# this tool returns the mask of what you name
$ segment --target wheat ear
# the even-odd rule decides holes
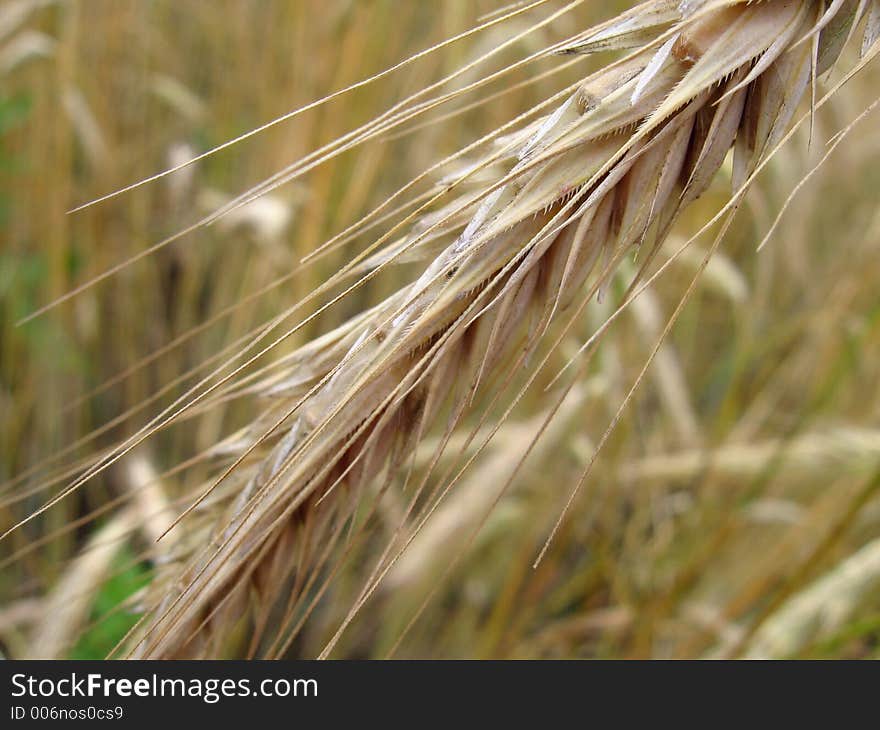
[[[864,19],[864,57],[876,54],[877,2],[781,0],[711,2],[654,0],[579,36],[560,50],[573,54],[625,48],[625,57],[580,82],[550,115],[496,141],[494,147],[445,184],[445,204],[420,219],[409,234],[385,247],[351,271],[364,277],[398,259],[428,260],[422,276],[383,302],[285,358],[283,368],[249,384],[247,391],[265,396],[265,415],[222,454],[228,465],[176,529],[186,532],[191,555],[155,582],[153,607],[128,641],[129,655],[147,657],[215,656],[221,653],[227,628],[247,617],[251,655],[279,655],[288,647],[332,579],[327,556],[347,550],[359,537],[361,499],[368,494],[374,507],[399,473],[408,476],[415,447],[429,426],[441,420],[446,437],[480,399],[498,400],[538,347],[551,345],[550,327],[568,328],[596,292],[602,293],[621,258],[638,249],[642,276],[679,213],[706,190],[731,148],[735,198],[789,130],[798,104],[809,94],[815,103],[815,79],[835,65],[844,45]],[[361,606],[428,514],[425,480],[408,491],[400,525],[348,618]]]

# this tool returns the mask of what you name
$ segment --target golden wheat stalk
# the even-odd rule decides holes
[[[455,189],[471,178],[470,190],[417,223],[412,232],[366,261],[358,273],[366,273],[400,257],[433,257],[421,277],[382,303],[288,357],[283,371],[250,388],[269,397],[267,413],[232,449],[232,464],[211,487],[209,499],[228,502],[222,517],[205,523],[206,510],[194,509],[183,521],[196,536],[192,557],[154,584],[161,597],[135,635],[133,655],[149,657],[216,655],[223,643],[224,631],[249,611],[253,624],[252,653],[277,653],[290,639],[297,612],[309,614],[305,602],[330,551],[345,538],[341,527],[353,519],[360,498],[371,489],[386,490],[391,475],[405,469],[426,427],[445,414],[449,432],[482,391],[500,390],[545,339],[549,326],[575,304],[575,317],[595,290],[601,291],[624,254],[641,247],[642,272],[681,210],[705,191],[730,149],[734,148],[733,189],[738,192],[788,131],[797,107],[819,75],[830,69],[865,15],[865,50],[873,50],[877,33],[876,2],[733,1],[725,2],[649,2],[582,36],[563,50],[574,54],[629,47],[626,57],[583,81],[552,114],[505,138],[454,180]],[[385,569],[395,558],[388,549],[382,559]],[[417,505],[414,498],[405,511],[407,520]],[[407,540],[399,534],[398,555]]]
[[[153,584],[149,611],[127,641],[129,656],[152,657],[220,656],[229,627],[248,619],[251,655],[283,654],[329,586],[329,556],[348,550],[362,535],[353,528],[365,524],[399,473],[408,486],[417,444],[433,423],[444,424],[430,470],[465,413],[499,400],[538,349],[553,347],[550,328],[568,329],[597,291],[601,295],[623,257],[638,250],[642,279],[679,213],[705,191],[733,148],[732,209],[757,170],[789,132],[795,112],[808,93],[815,107],[816,78],[834,66],[848,40],[862,27],[862,57],[876,55],[880,13],[878,1],[734,0],[653,0],[577,37],[558,50],[573,54],[624,49],[625,57],[578,83],[550,115],[496,139],[491,149],[439,185],[430,201],[443,203],[420,217],[408,234],[383,246],[386,236],[343,273],[361,282],[397,260],[428,261],[422,276],[390,297],[227,392],[264,396],[265,412],[251,427],[214,450],[228,465],[183,515],[175,541],[180,560],[162,566]],[[426,492],[427,476],[410,489],[392,538],[334,640],[399,557],[452,482],[447,474],[431,495]],[[370,515],[362,515],[363,497],[370,496]]]

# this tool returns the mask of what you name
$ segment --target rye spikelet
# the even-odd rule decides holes
[[[428,429],[439,424],[443,435],[437,452],[476,402],[516,400],[505,392],[512,380],[576,320],[595,295],[602,295],[621,258],[635,254],[643,277],[680,212],[703,193],[733,148],[731,215],[754,173],[783,139],[804,99],[816,104],[815,80],[835,64],[848,40],[861,29],[863,57],[876,53],[879,3],[866,1],[746,0],[651,0],[554,50],[563,55],[623,50],[623,56],[571,89],[546,116],[502,136],[435,189],[434,203],[402,238],[383,245],[344,273],[358,282],[397,260],[427,262],[420,277],[382,302],[295,351],[275,367],[239,384],[236,393],[263,397],[264,416],[213,453],[224,466],[175,529],[178,560],[164,566],[153,584],[145,618],[127,641],[127,655],[157,658],[221,655],[229,628],[246,621],[250,655],[283,655],[322,596],[332,569],[327,557],[363,538],[358,530],[389,488],[399,489],[405,504],[397,529],[348,617],[357,611],[430,512],[427,483],[408,484],[414,449]],[[436,497],[455,480],[447,477],[431,496]]]

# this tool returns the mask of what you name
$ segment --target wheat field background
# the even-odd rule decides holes
[[[308,299],[391,224],[344,233],[423,171],[610,62],[608,54],[543,54],[539,52],[633,6],[633,2],[502,4],[493,1],[289,0],[7,0],[0,7],[0,531],[0,648],[5,656],[98,658],[118,655],[177,561],[211,537],[202,527],[228,507],[213,492],[174,530],[165,530],[229,466],[237,437],[272,411],[287,358],[417,278],[425,266],[416,259],[390,265],[331,307],[332,289]],[[378,473],[364,489],[339,496],[346,516],[330,525],[300,514],[240,596],[202,617],[215,628],[198,646],[202,655],[362,658],[645,658],[746,657],[880,658],[880,126],[873,112],[880,71],[875,61],[850,80],[782,145],[756,179],[658,350],[655,345],[714,241],[701,237],[614,317],[586,361],[577,352],[623,301],[644,260],[624,255],[526,390],[520,390],[545,351],[532,355],[450,429],[447,412],[426,432],[401,416],[396,429],[409,447],[404,473]],[[132,435],[220,364],[242,351],[249,336],[305,298],[296,318],[306,322],[258,361],[264,381],[242,378],[69,493],[65,491],[98,455]],[[448,101],[339,154],[206,225],[190,228],[241,193],[451,74]],[[728,157],[704,194],[682,213],[660,248],[658,263],[696,233],[729,200],[733,165]],[[74,208],[183,162],[409,58],[407,65],[147,184],[73,213]],[[362,594],[409,517],[407,500],[424,480],[427,519],[368,595]],[[823,94],[858,61],[857,42],[817,88]],[[449,170],[443,167],[400,202],[417,201]],[[583,367],[566,369],[568,393],[557,407],[558,373],[573,358]],[[595,463],[566,511],[566,502],[595,453]],[[70,292],[77,293],[23,324],[19,321]],[[626,398],[650,357],[643,385]],[[228,501],[244,488],[227,479]],[[460,35],[423,57],[412,55]]]

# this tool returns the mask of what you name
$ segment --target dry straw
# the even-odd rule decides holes
[[[862,58],[853,73],[877,53],[880,3],[873,1],[740,0],[652,0],[551,50],[556,54],[586,54],[616,49],[624,55],[553,101],[552,113],[472,147],[469,163],[442,181],[416,210],[410,230],[395,240],[389,232],[330,283],[348,286],[332,302],[397,260],[427,262],[420,277],[388,298],[253,375],[234,381],[229,376],[214,396],[263,395],[264,416],[213,452],[226,466],[185,512],[173,535],[184,557],[159,568],[145,617],[120,647],[124,655],[156,658],[222,655],[229,630],[247,621],[251,655],[283,655],[327,591],[336,565],[367,534],[364,529],[393,485],[398,498],[392,534],[350,611],[327,645],[326,654],[461,474],[451,470],[430,481],[451,436],[471,412],[486,417],[499,403],[509,411],[594,295],[602,296],[622,259],[637,253],[637,270],[625,302],[637,296],[681,211],[705,192],[732,148],[731,202],[713,221],[722,221],[713,251],[753,176],[785,139],[805,98],[809,103],[803,122],[825,98],[817,99],[816,79],[834,66],[850,38],[860,33]],[[416,448],[431,427],[442,432],[427,466],[414,470]],[[391,210],[391,201],[361,223],[369,225]],[[693,423],[685,412],[682,428],[693,433]],[[479,495],[480,511],[495,503]],[[390,124],[371,127],[369,134],[383,133]],[[404,563],[393,576],[399,581],[410,563]],[[547,422],[556,415],[561,400],[547,412]]]

